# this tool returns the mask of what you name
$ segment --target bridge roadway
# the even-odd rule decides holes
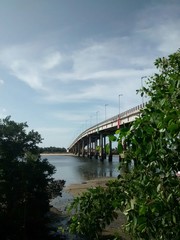
[[[113,134],[114,134],[116,130],[120,128],[121,125],[127,125],[134,121],[140,114],[140,110],[143,108],[145,104],[141,104],[117,115],[106,120],[98,123],[82,132],[73,142],[68,149],[70,153],[71,152],[79,156],[83,156],[87,155],[87,157],[92,158],[93,156],[96,158],[100,157],[100,161],[105,159],[107,155],[105,146],[108,144],[109,146],[109,150],[108,157],[109,161],[112,161],[112,145],[111,141],[107,142],[106,144],[107,137],[108,135]]]

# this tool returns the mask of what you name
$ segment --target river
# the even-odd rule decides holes
[[[119,173],[118,168],[119,164],[119,160],[118,156],[113,156],[113,158],[112,162],[109,162],[108,159],[102,161],[95,159],[91,159],[70,155],[43,155],[42,158],[47,158],[50,163],[56,167],[56,173],[52,176],[57,180],[62,179],[66,181],[66,186],[76,183],[81,183],[85,181],[97,178],[106,177],[117,177]]]
[[[66,187],[72,184],[77,183],[82,183],[92,179],[110,177],[117,177],[119,174],[118,166],[119,166],[119,156],[113,156],[112,162],[109,162],[108,159],[101,161],[96,159],[92,159],[84,158],[72,155],[42,155],[42,159],[46,158],[49,162],[56,167],[56,173],[52,176],[57,180],[64,180],[66,181],[65,185]],[[62,197],[57,197],[51,200],[50,204],[56,209],[62,213],[55,221],[52,226],[61,227],[66,229],[69,219],[67,215],[66,209],[68,204],[73,200],[73,196],[69,194],[65,191],[62,191]],[[69,237],[69,233],[65,232],[66,239],[83,239],[73,236]]]
[[[82,183],[87,181],[88,180],[104,177],[117,177],[119,174],[118,165],[119,167],[119,157],[115,155],[113,158],[112,162],[109,162],[107,158],[103,161],[102,161],[95,159],[84,158],[72,155],[51,155],[47,154],[49,155],[44,155],[43,154],[42,159],[46,158],[49,162],[50,163],[56,167],[56,173],[53,175],[54,179],[59,180],[64,180],[66,181],[65,186],[66,187],[72,184],[77,183]],[[62,197],[58,197],[52,200],[51,203],[53,206],[61,211],[65,211],[66,206],[68,201],[71,201],[72,197],[64,191],[62,193]]]

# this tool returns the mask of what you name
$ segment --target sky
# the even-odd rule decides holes
[[[10,116],[15,122],[27,122],[29,128],[39,132],[44,140],[41,146],[46,147],[52,146],[68,148],[76,137],[87,128],[99,122],[118,114],[119,104],[122,112],[142,103],[142,98],[136,92],[141,86],[143,76],[150,76],[155,73],[154,60],[160,57],[166,57],[170,54],[176,52],[180,46],[180,0],[64,0],[0,0],[0,119]]]

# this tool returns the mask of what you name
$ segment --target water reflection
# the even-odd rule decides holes
[[[73,183],[80,183],[84,181],[89,180],[96,178],[103,177],[117,177],[119,173],[118,167],[119,165],[119,160],[117,156],[113,156],[113,160],[114,161],[110,162],[107,160],[101,161],[96,159],[80,158],[82,157],[72,156],[67,156],[57,155],[59,156],[51,155],[46,155],[48,156],[43,156],[43,158],[47,158],[51,164],[53,164],[56,168],[56,173],[54,174],[54,178],[57,179],[64,179],[66,182],[66,186]]]
[[[103,162],[96,160],[91,160],[91,162],[88,161],[87,163],[78,168],[79,173],[84,179],[89,180],[94,178],[103,177],[114,177],[116,176],[115,171],[117,170],[112,163],[112,162],[105,161]]]

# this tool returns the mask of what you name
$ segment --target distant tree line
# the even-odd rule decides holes
[[[67,152],[66,148],[62,147],[63,148],[58,147],[54,147],[50,146],[51,147],[44,147],[40,148],[40,153],[63,153]]]

